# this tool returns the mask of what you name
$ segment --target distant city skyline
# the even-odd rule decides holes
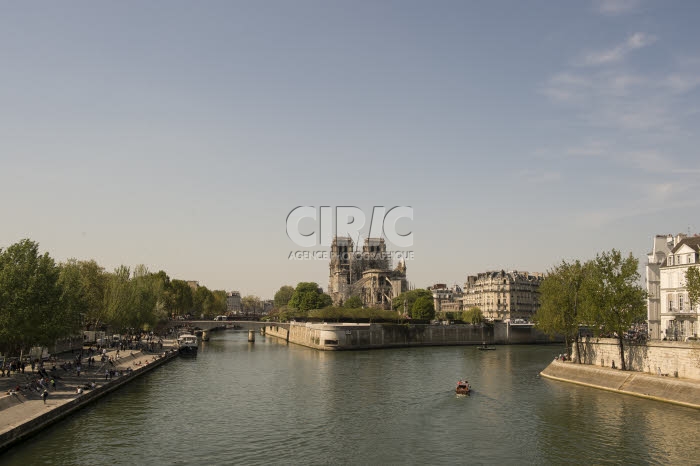
[[[326,290],[330,265],[325,261],[289,260],[290,252],[300,249],[285,233],[286,216],[297,206],[412,206],[413,259],[407,262],[407,280],[415,286],[463,284],[467,276],[492,269],[543,272],[562,259],[587,259],[612,248],[634,253],[643,267],[655,234],[699,233],[700,117],[700,3],[641,0],[602,0],[575,2],[536,1],[458,2],[280,2],[60,2],[4,3],[0,8],[0,197],[0,249],[28,237],[57,260],[94,259],[106,268],[141,265],[210,287],[271,298],[280,286],[313,280]]]

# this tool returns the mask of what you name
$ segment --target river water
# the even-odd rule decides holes
[[[697,438],[700,433],[700,418],[695,410],[545,379],[537,375],[560,349],[556,346],[501,346],[495,351],[478,351],[473,347],[434,347],[345,352],[321,352],[257,335],[254,345],[247,342],[247,332],[231,331],[216,334],[201,347],[197,359],[178,359],[159,368],[0,456],[0,465],[185,464],[548,464],[574,463],[695,464],[700,460]],[[467,376],[474,390],[470,397],[454,395],[455,382]]]

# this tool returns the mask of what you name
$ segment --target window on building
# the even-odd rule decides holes
[[[672,295],[669,295],[668,300],[668,312],[673,312],[673,299]]]
[[[683,295],[679,295],[679,310],[682,311],[683,311],[684,305],[684,299]]]

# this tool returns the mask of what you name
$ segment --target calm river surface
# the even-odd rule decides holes
[[[161,367],[1,456],[2,465],[183,464],[552,464],[568,463],[587,464],[696,464],[700,459],[700,418],[696,410],[543,379],[537,375],[560,349],[556,346],[503,346],[494,351],[478,351],[473,347],[438,347],[348,352],[321,352],[257,335],[255,344],[247,344],[247,332],[216,333],[210,342],[204,343],[196,360],[179,359]],[[475,391],[469,398],[454,395],[455,381],[467,376]]]

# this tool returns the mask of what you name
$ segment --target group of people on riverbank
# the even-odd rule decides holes
[[[13,372],[25,374],[26,362],[18,360],[6,361],[3,360],[0,364],[0,377],[10,376]],[[32,362],[32,366],[34,365]]]

